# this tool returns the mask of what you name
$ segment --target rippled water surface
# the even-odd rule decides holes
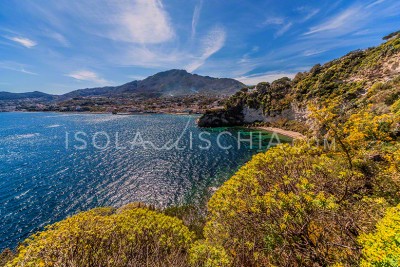
[[[204,130],[196,127],[196,116],[150,115],[125,116],[101,114],[14,113],[0,113],[0,250],[6,247],[14,247],[35,231],[50,223],[57,221],[77,212],[99,206],[111,205],[117,207],[130,202],[139,201],[164,206],[192,202],[211,187],[218,186],[228,178],[259,149],[250,149],[248,142],[242,142],[239,150],[237,144],[238,129],[212,129],[198,136]],[[264,133],[253,138],[253,147],[257,148],[259,140],[265,147],[271,139],[270,134]],[[245,132],[240,136],[244,139],[249,138],[250,132]],[[232,149],[221,149],[217,141],[225,148],[232,145]],[[209,149],[199,148],[210,145]],[[221,133],[228,130],[230,134]]]

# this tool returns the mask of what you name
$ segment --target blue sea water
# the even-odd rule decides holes
[[[218,187],[232,175],[236,170],[270,142],[271,136],[267,133],[253,135],[253,148],[247,141],[242,141],[238,149],[238,132],[242,134],[240,138],[245,139],[249,137],[249,130],[239,129],[216,129],[204,131],[196,126],[196,116],[156,115],[129,115],[37,113],[0,113],[0,250],[9,247],[13,248],[31,234],[49,224],[67,217],[77,212],[100,206],[119,206],[132,202],[139,201],[160,206],[177,205],[196,201],[211,187]]]

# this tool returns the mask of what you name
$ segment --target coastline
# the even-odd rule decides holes
[[[273,127],[265,127],[259,126],[257,127],[253,126],[255,127],[250,127],[248,128],[254,129],[266,131],[271,133],[275,133],[292,138],[293,139],[304,139],[307,137],[302,134],[298,132],[291,131]]]
[[[119,113],[113,114],[112,112],[102,111],[91,112],[89,111],[23,111],[17,110],[15,111],[0,111],[0,113],[49,113],[70,114],[102,114],[117,115],[121,116],[138,115],[190,115],[202,115],[202,113],[195,113],[175,112],[137,112],[123,113]]]

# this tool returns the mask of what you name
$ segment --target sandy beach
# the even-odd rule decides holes
[[[295,139],[305,139],[306,137],[302,134],[298,132],[290,131],[278,128],[272,127],[252,127],[250,128],[262,130],[270,132],[279,134]]]

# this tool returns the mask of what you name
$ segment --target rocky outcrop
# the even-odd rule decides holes
[[[237,126],[242,125],[244,121],[244,117],[241,111],[236,112],[230,111],[232,112],[228,112],[225,110],[218,110],[216,111],[209,111],[204,114],[198,119],[197,123],[199,127],[220,127]]]
[[[293,107],[286,109],[279,113],[274,115],[269,115],[265,114],[261,108],[257,109],[246,106],[239,110],[234,111],[232,110],[228,111],[226,110],[210,111],[205,114],[199,118],[198,123],[198,127],[216,127],[233,126],[237,126],[247,124],[251,124],[256,122],[260,122],[273,123],[280,120],[292,120],[305,121],[307,118],[307,111],[293,105]]]

